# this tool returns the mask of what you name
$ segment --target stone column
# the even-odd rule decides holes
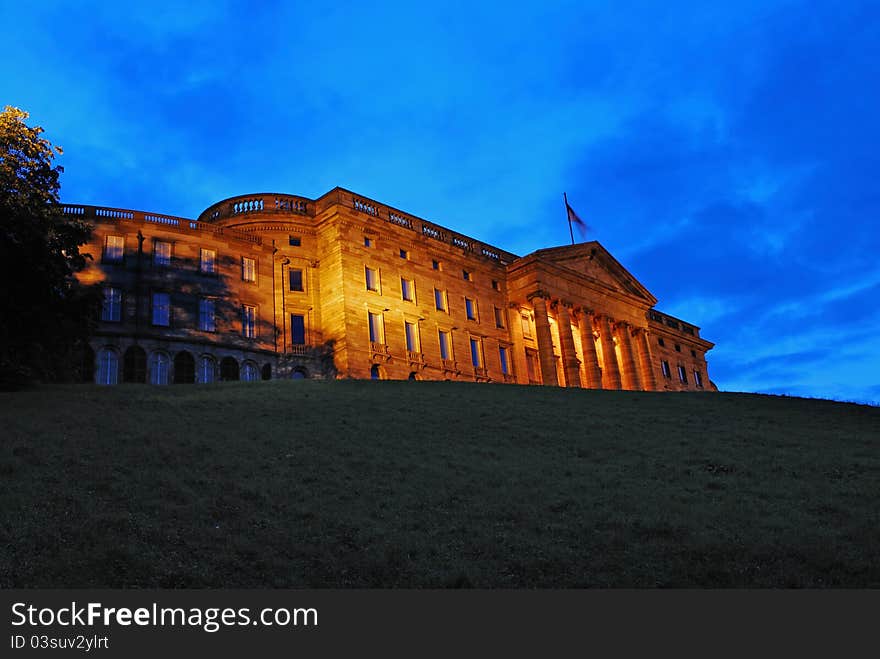
[[[634,353],[631,332],[631,326],[626,322],[619,322],[616,326],[617,334],[621,352],[622,371],[621,376],[623,389],[639,391],[642,389],[641,385],[641,381]]]
[[[592,313],[588,310],[580,309],[578,321],[582,347],[586,379],[585,386],[594,389],[602,389],[602,372],[600,367],[593,334],[593,318]]]
[[[616,355],[612,332],[611,321],[608,316],[602,315],[599,320],[600,330],[600,339],[602,347],[603,356],[602,383],[604,389],[621,389],[621,377]]]
[[[528,297],[534,308],[538,350],[543,385],[559,386],[556,368],[551,331],[548,316],[545,295],[541,290]]]
[[[579,367],[580,363],[577,358],[575,346],[571,328],[571,319],[569,310],[570,304],[563,301],[556,302],[557,322],[559,332],[561,355],[565,377],[567,387],[581,387]]]
[[[528,371],[525,348],[525,342],[522,329],[522,310],[517,302],[510,302],[509,308],[513,317],[510,322],[509,329],[510,335],[513,342],[512,354],[510,358],[513,360],[515,374],[517,383],[522,384],[529,384]]]
[[[647,328],[641,328],[637,331],[638,335],[638,350],[642,376],[642,381],[645,389],[649,391],[654,391],[658,390],[654,361],[650,345],[650,340],[649,333]]]

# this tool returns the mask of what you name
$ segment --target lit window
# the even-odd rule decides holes
[[[104,296],[101,316],[101,320],[112,322],[120,322],[121,317],[122,291],[117,288],[109,287],[104,289]]]
[[[170,326],[170,297],[168,293],[161,293],[157,292],[152,294],[152,324],[158,326]]]
[[[509,367],[509,359],[508,348],[504,346],[499,346],[499,353],[502,373],[506,375],[510,374]]]
[[[301,246],[301,239],[299,236],[289,235],[289,245],[297,247]]]
[[[494,306],[494,313],[495,323],[497,328],[505,328],[504,318],[504,314],[502,309]]]
[[[671,378],[671,372],[670,367],[668,361],[664,360],[661,363],[661,369],[663,376],[667,378]]]
[[[256,307],[249,305],[242,305],[242,335],[247,338],[256,338]]]
[[[442,311],[446,312],[448,309],[447,301],[447,297],[445,291],[435,288],[434,291],[435,302],[435,306],[438,311]]]
[[[409,279],[401,278],[401,283],[402,299],[405,301],[414,301],[415,294],[414,289],[414,281]]]
[[[242,265],[242,281],[255,282],[256,280],[256,262],[254,258],[242,257],[241,265]]]
[[[477,310],[475,301],[469,298],[465,298],[465,302],[466,312],[467,319],[477,321]]]
[[[382,344],[384,343],[384,325],[382,315],[381,313],[368,312],[370,342]]]
[[[259,380],[259,374],[257,366],[253,362],[245,361],[242,366],[241,380],[247,382],[253,382]]]
[[[207,274],[214,274],[216,271],[216,254],[215,250],[201,248],[200,251],[200,272]]]
[[[378,270],[365,266],[365,278],[366,286],[367,290],[379,292],[379,275]]]
[[[408,251],[404,249],[400,249],[399,252],[400,258],[405,259],[409,259],[409,253]]]
[[[521,318],[522,324],[522,329],[524,337],[532,337],[531,330],[531,325],[530,320],[528,314],[522,314]]]
[[[476,368],[481,368],[483,363],[481,339],[470,337],[470,346],[472,365]]]
[[[492,280],[492,288],[497,291],[500,291],[500,285],[498,281],[496,280]]]
[[[405,329],[406,349],[411,352],[419,352],[418,332],[416,324],[411,322],[405,322]]]
[[[371,238],[370,237],[364,236],[364,246],[369,248],[373,246],[373,242]]]
[[[696,386],[702,388],[703,386],[702,375],[700,371],[694,369],[693,373]]]
[[[110,235],[106,237],[103,256],[103,261],[109,263],[122,263],[124,252],[124,239],[122,236]]]
[[[452,359],[451,337],[449,332],[441,330],[439,330],[439,342],[441,359],[446,360]]]
[[[216,365],[215,361],[211,356],[204,355],[199,358],[196,376],[197,382],[203,384],[213,383],[216,378]]]
[[[162,352],[155,352],[150,355],[149,364],[150,383],[156,385],[165,385],[169,384],[169,371],[170,361],[168,355]]]
[[[466,270],[462,271],[463,278],[464,280],[471,281],[471,272]]]
[[[153,245],[153,265],[159,267],[166,267],[170,265],[171,261],[171,243],[157,240]]]
[[[680,382],[684,384],[687,384],[686,370],[683,366],[679,365],[678,367],[678,371]]]
[[[291,314],[290,320],[291,322],[291,345],[305,345],[305,319],[304,315],[298,314]]]
[[[96,383],[102,385],[114,385],[118,383],[118,356],[115,351],[108,348],[103,348],[98,353],[98,367],[96,375]]]
[[[441,270],[441,265],[439,261],[437,260],[432,260],[432,269],[437,270]]]
[[[214,299],[208,298],[201,298],[199,301],[199,323],[198,328],[202,331],[213,332],[216,330],[215,319],[215,303]]]
[[[303,282],[303,271],[300,269],[288,269],[289,277],[289,285],[290,291],[299,292],[304,291]]]

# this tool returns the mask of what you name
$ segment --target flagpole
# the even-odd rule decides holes
[[[571,215],[569,211],[569,206],[567,200],[567,195],[564,191],[564,199],[566,210],[566,216],[568,221],[570,232],[571,242],[573,246],[575,243],[574,239],[571,219]]]

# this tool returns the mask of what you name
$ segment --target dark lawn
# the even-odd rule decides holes
[[[310,381],[196,386],[49,387],[0,397],[0,587],[425,587],[880,586],[880,408],[824,401],[739,394],[660,394],[447,383]]]

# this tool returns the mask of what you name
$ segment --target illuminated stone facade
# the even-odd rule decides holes
[[[104,285],[105,305],[86,368],[99,383],[134,382],[161,383],[290,377],[458,380],[633,390],[711,390],[705,355],[714,345],[700,337],[698,328],[655,310],[656,299],[597,242],[545,249],[520,257],[338,187],[315,200],[283,194],[257,194],[227,199],[210,207],[194,220],[136,211],[67,205],[65,211],[95,224],[94,241],[82,250],[93,255],[93,264],[81,274],[82,281]]]

